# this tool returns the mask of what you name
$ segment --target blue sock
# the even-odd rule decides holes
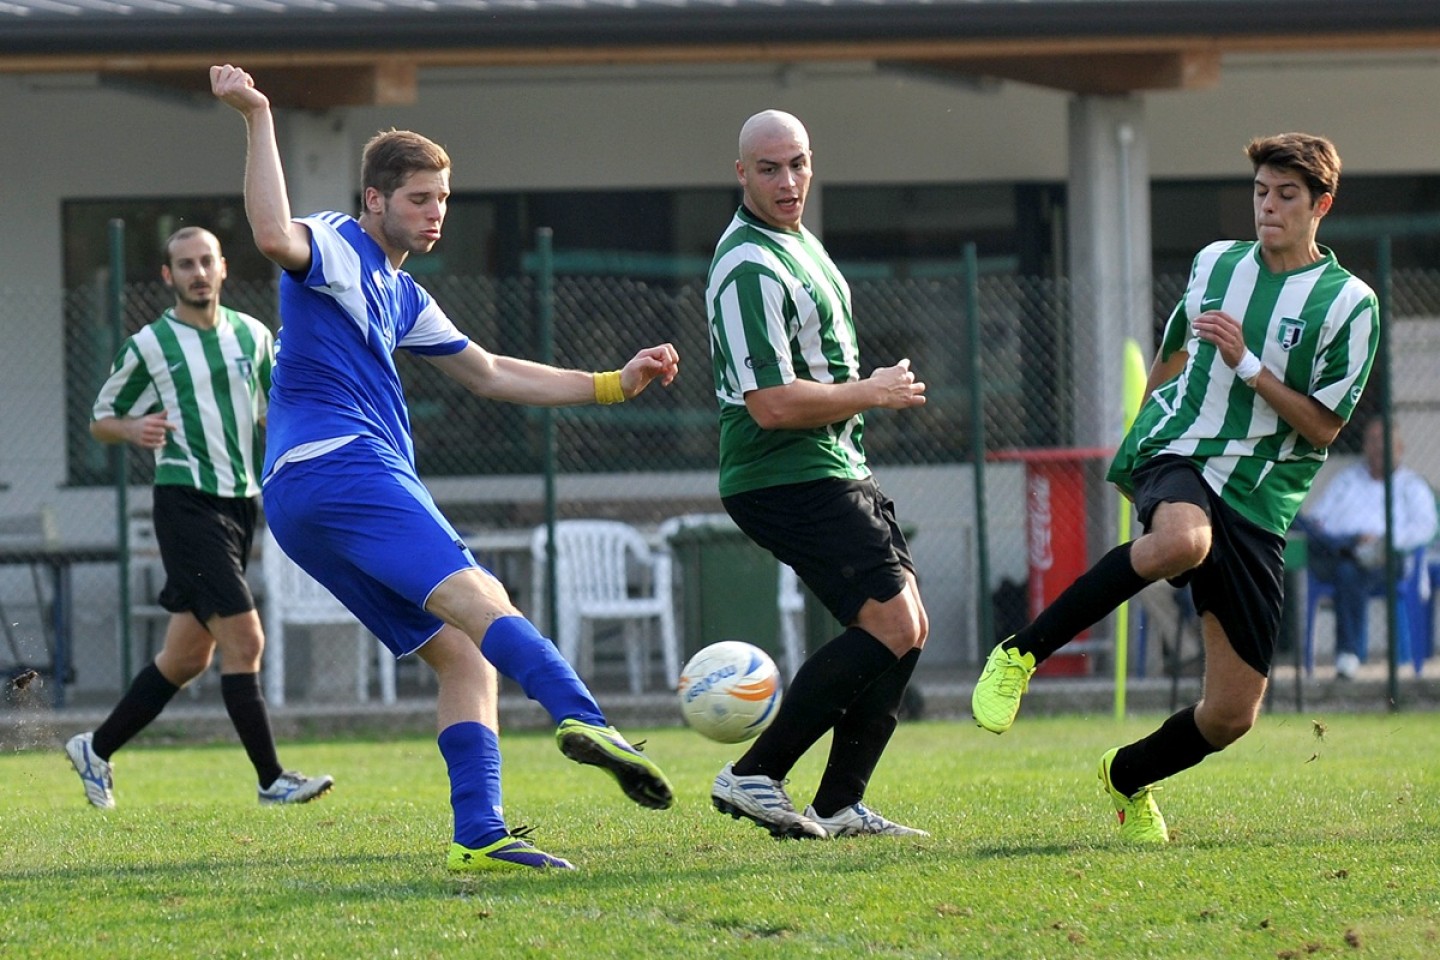
[[[454,841],[470,849],[476,849],[495,842],[508,834],[501,806],[500,752],[497,733],[476,722],[460,722],[447,727],[438,736],[439,749],[447,764],[451,786],[451,798],[454,820]]]
[[[517,682],[525,694],[544,708],[557,725],[565,719],[577,719],[583,722],[603,726],[606,722],[602,711],[584,684],[553,643],[541,635],[527,619],[517,616],[498,618],[485,633],[480,646],[481,652],[500,674]]]

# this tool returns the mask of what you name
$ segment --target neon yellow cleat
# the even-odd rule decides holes
[[[972,692],[972,714],[978,726],[997,734],[1005,733],[1013,723],[1019,708],[1021,696],[1025,693],[1036,666],[1033,654],[1023,654],[1002,644],[994,648],[987,659],[984,669]]]
[[[642,806],[664,810],[673,804],[673,790],[667,778],[657,765],[632,745],[611,726],[595,726],[573,718],[562,721],[556,732],[557,745],[566,757],[578,763],[598,766],[612,774],[627,797]]]
[[[446,868],[453,872],[476,872],[494,870],[529,869],[550,870],[569,870],[574,868],[570,862],[537,849],[524,838],[530,832],[522,828],[511,833],[490,844],[478,849],[471,849],[453,841],[446,857]]]
[[[1168,829],[1164,818],[1153,797],[1153,787],[1147,786],[1136,792],[1133,796],[1127,797],[1116,790],[1110,781],[1110,769],[1119,747],[1106,751],[1100,761],[1098,777],[1113,802],[1120,825],[1122,838],[1127,841],[1139,844],[1163,844],[1168,842]]]

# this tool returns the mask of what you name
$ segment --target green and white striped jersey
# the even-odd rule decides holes
[[[1226,364],[1215,346],[1196,338],[1190,323],[1201,313],[1217,308],[1241,321],[1247,346],[1288,387],[1309,396],[1347,420],[1363,391],[1372,366],[1379,335],[1379,307],[1372,289],[1338,265],[1332,251],[1321,246],[1322,258],[1314,264],[1281,274],[1271,273],[1262,262],[1258,242],[1223,241],[1209,245],[1196,256],[1187,290],[1168,320],[1159,350],[1162,360],[1183,349],[1189,357],[1180,375],[1156,389],[1142,408],[1110,468],[1109,479],[1129,493],[1131,469],[1154,456],[1171,453],[1189,458],[1228,505],[1259,526],[1282,536],[1288,530],[1328,452],[1308,442]]]
[[[795,233],[770,227],[742,206],[720,238],[709,274],[706,296],[716,393],[720,407],[720,495],[727,496],[749,490],[825,478],[861,479],[870,476],[862,443],[863,414],[819,428],[764,430],[750,416],[743,401],[746,391],[789,384],[798,378],[820,383],[841,383],[859,379],[859,359],[848,284],[815,236],[803,227]]]
[[[263,438],[259,426],[264,417],[274,357],[273,336],[257,319],[222,306],[214,329],[202,330],[183,323],[170,309],[125,341],[93,408],[92,418],[143,416],[163,410],[174,427],[156,458],[155,484],[186,486],[220,497],[251,497],[261,492],[258,472],[263,459]]]

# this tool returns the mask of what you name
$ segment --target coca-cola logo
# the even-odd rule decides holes
[[[1036,471],[1029,476],[1027,489],[1028,511],[1029,564],[1032,571],[1047,571],[1053,566],[1054,560],[1052,545],[1052,512],[1050,479]]]

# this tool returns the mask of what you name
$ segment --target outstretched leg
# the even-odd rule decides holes
[[[643,806],[664,810],[673,803],[673,790],[662,770],[611,727],[585,684],[555,647],[514,607],[500,582],[477,568],[458,572],[435,589],[427,605],[428,610],[472,637],[478,637],[479,652],[499,673],[516,681],[528,697],[541,704],[557,724],[557,743],[564,754],[576,762],[598,766],[613,775],[627,797]]]
[[[998,735],[1011,727],[1031,676],[1040,663],[1154,581],[1176,577],[1198,566],[1209,553],[1211,542],[1210,519],[1203,509],[1192,503],[1167,500],[1156,507],[1145,535],[1114,548],[1068,587],[1025,628],[993,649],[972,693],[972,712],[978,725]]]

